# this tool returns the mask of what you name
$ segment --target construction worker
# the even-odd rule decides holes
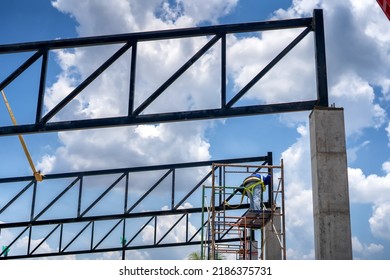
[[[271,177],[270,175],[264,176],[254,173],[249,176],[249,177],[245,178],[241,186],[242,187],[244,188],[244,194],[245,194],[249,197],[250,203],[250,211],[258,211],[262,209],[263,199],[263,193],[266,189],[266,185],[270,186]]]

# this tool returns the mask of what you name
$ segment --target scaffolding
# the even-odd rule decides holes
[[[202,193],[202,210],[201,259],[218,259],[233,258],[242,260],[267,259],[286,259],[286,248],[284,206],[284,188],[283,159],[280,165],[250,165],[228,164],[212,164],[212,171],[211,186],[204,185]],[[255,175],[270,176],[270,181],[262,195],[260,210],[251,209],[248,196],[241,183],[246,176]]]

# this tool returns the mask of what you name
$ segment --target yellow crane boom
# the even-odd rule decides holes
[[[35,179],[40,182],[41,180],[42,182],[43,178],[42,174],[38,171],[36,169],[33,162],[30,154],[27,148],[27,146],[24,140],[22,135],[18,135],[19,140],[21,144],[27,159],[33,172]],[[9,104],[5,94],[3,90],[2,89],[1,93],[10,116],[14,125],[15,125],[16,127],[17,123],[11,108]]]

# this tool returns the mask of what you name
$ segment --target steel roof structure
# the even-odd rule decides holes
[[[176,122],[291,112],[308,111],[317,106],[328,107],[328,97],[324,30],[322,10],[314,10],[313,17],[303,18],[177,29],[69,39],[0,45],[0,55],[19,53],[31,53],[33,54],[0,83],[0,90],[5,89],[36,62],[40,62],[39,87],[37,94],[37,104],[33,104],[35,113],[35,122],[12,126],[0,126],[0,137],[41,133],[171,122]],[[188,228],[190,215],[201,213],[201,201],[190,209],[182,206],[195,193],[210,176],[210,171],[198,182],[189,187],[176,179],[178,171],[188,168],[211,168],[212,162],[229,163],[242,163],[255,162],[272,165],[272,153],[266,155],[250,158],[224,159],[211,162],[198,162],[136,167],[110,170],[100,170],[46,175],[43,182],[38,183],[33,176],[5,178],[0,178],[0,195],[6,188],[15,188],[15,194],[0,207],[0,236],[3,229],[12,230],[16,237],[11,243],[3,245],[0,257],[7,259],[44,257],[121,251],[124,257],[127,250],[156,248],[200,244],[196,237],[202,225],[195,234],[190,234]],[[258,82],[304,38],[313,33],[315,56],[316,98],[312,100],[270,104],[236,105],[257,82]],[[218,108],[209,108],[187,111],[146,113],[150,105],[218,41],[221,46],[221,67],[220,104]],[[226,79],[226,36],[232,34],[277,30],[281,29],[302,29],[301,33],[292,41],[231,98],[227,98]],[[53,120],[61,110],[75,98],[102,73],[127,52],[131,54],[127,114],[123,116],[91,119]],[[194,37],[206,36],[210,40],[136,108],[133,103],[137,94],[135,89],[137,62],[137,56],[141,42]],[[120,48],[48,112],[44,112],[44,104],[48,61],[49,53],[60,49],[83,48],[116,44]],[[162,184],[168,185],[170,200],[169,209],[163,210],[140,211],[138,207],[145,199],[150,199]],[[129,194],[138,187],[132,184],[132,176],[141,172],[158,172],[154,180],[143,194],[139,194],[134,201],[130,201]],[[104,203],[104,199],[119,188],[121,210],[112,213],[92,211]],[[85,203],[88,178],[101,178],[102,175],[108,177],[101,189],[101,194]],[[166,237],[180,223],[184,223],[186,228],[186,239],[179,242],[167,241]],[[154,227],[154,240],[147,244],[135,243],[141,233],[149,225]],[[176,222],[164,233],[156,233],[158,220],[168,216],[173,217]],[[58,186],[58,191],[50,201],[40,201],[40,193],[45,191],[44,184]],[[13,254],[13,247],[22,237],[27,239],[25,254]],[[50,239],[55,239],[58,245],[55,251],[42,252],[42,244]],[[14,207],[26,210],[25,218],[21,220],[13,219],[9,212]],[[65,218],[52,211],[57,207],[71,207],[69,212]],[[119,235],[123,237],[121,244],[113,244],[111,240],[113,234]],[[72,205],[63,205],[63,198],[67,195],[73,196]],[[109,222],[110,226],[103,231],[98,230],[101,222]],[[79,245],[82,236],[84,236],[88,244]],[[248,204],[242,204],[241,208],[248,208]],[[37,239],[41,240],[39,244],[32,243]],[[29,206],[25,207],[26,200]],[[231,240],[218,240],[222,242]]]

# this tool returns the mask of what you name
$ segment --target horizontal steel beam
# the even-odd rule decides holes
[[[123,168],[109,169],[88,171],[72,172],[52,174],[48,174],[44,176],[45,180],[56,179],[72,178],[86,176],[92,176],[105,175],[127,173],[141,172],[173,169],[191,168],[194,167],[210,166],[214,163],[229,164],[239,163],[260,162],[266,162],[269,158],[266,156],[259,156],[257,157],[251,157],[228,159],[222,159],[210,161],[203,161],[183,163],[177,163],[167,164],[148,166],[143,166]],[[0,189],[2,183],[8,183],[28,181],[32,181],[35,179],[34,176],[22,176],[18,177],[0,178]]]
[[[145,41],[149,41],[173,39],[177,39],[185,37],[192,37],[205,36],[219,34],[225,34],[264,31],[295,28],[304,28],[312,25],[312,18],[301,18],[297,19],[278,20],[258,22],[232,24],[187,28],[156,31],[152,31],[132,33],[108,35],[67,39],[62,39],[46,41],[42,41],[23,43],[0,45],[0,54],[19,52],[26,52],[44,49],[56,49],[73,48],[103,45],[125,43],[131,41],[136,41],[140,42]]]
[[[193,241],[189,242],[184,242],[166,243],[155,245],[141,245],[125,247],[115,247],[98,249],[88,250],[74,250],[59,252],[40,253],[27,255],[22,255],[24,256],[19,255],[3,257],[0,259],[4,260],[21,259],[35,258],[54,257],[70,255],[89,254],[104,253],[108,252],[123,251],[140,250],[160,248],[165,248],[186,246],[193,245],[200,245],[202,241]],[[226,239],[217,240],[216,243],[220,244],[225,243],[238,242],[242,239],[238,238],[224,238]]]
[[[174,215],[187,214],[202,213],[202,207],[197,207],[195,208],[191,208],[183,209],[183,208],[172,210],[166,210],[150,211],[121,214],[104,215],[94,216],[86,216],[74,218],[68,218],[52,219],[44,220],[26,221],[6,223],[0,224],[0,229],[12,228],[25,227],[42,226],[47,225],[59,224],[82,223],[96,221],[103,221],[138,218],[157,217]],[[248,209],[249,204],[243,203],[239,205],[231,205],[231,209],[226,210]],[[220,206],[215,208],[218,210],[223,210],[223,206]]]
[[[53,122],[49,122],[45,124],[29,124],[14,126],[8,126],[0,127],[0,136],[6,136],[24,134],[65,131],[70,130],[91,129],[108,127],[136,125],[165,123],[183,121],[189,121],[213,119],[246,116],[261,114],[269,114],[306,111],[312,110],[317,104],[317,100],[306,101],[260,105],[246,106],[217,109],[212,109],[167,113],[149,114],[133,116],[113,117],[107,118],[67,121]]]

